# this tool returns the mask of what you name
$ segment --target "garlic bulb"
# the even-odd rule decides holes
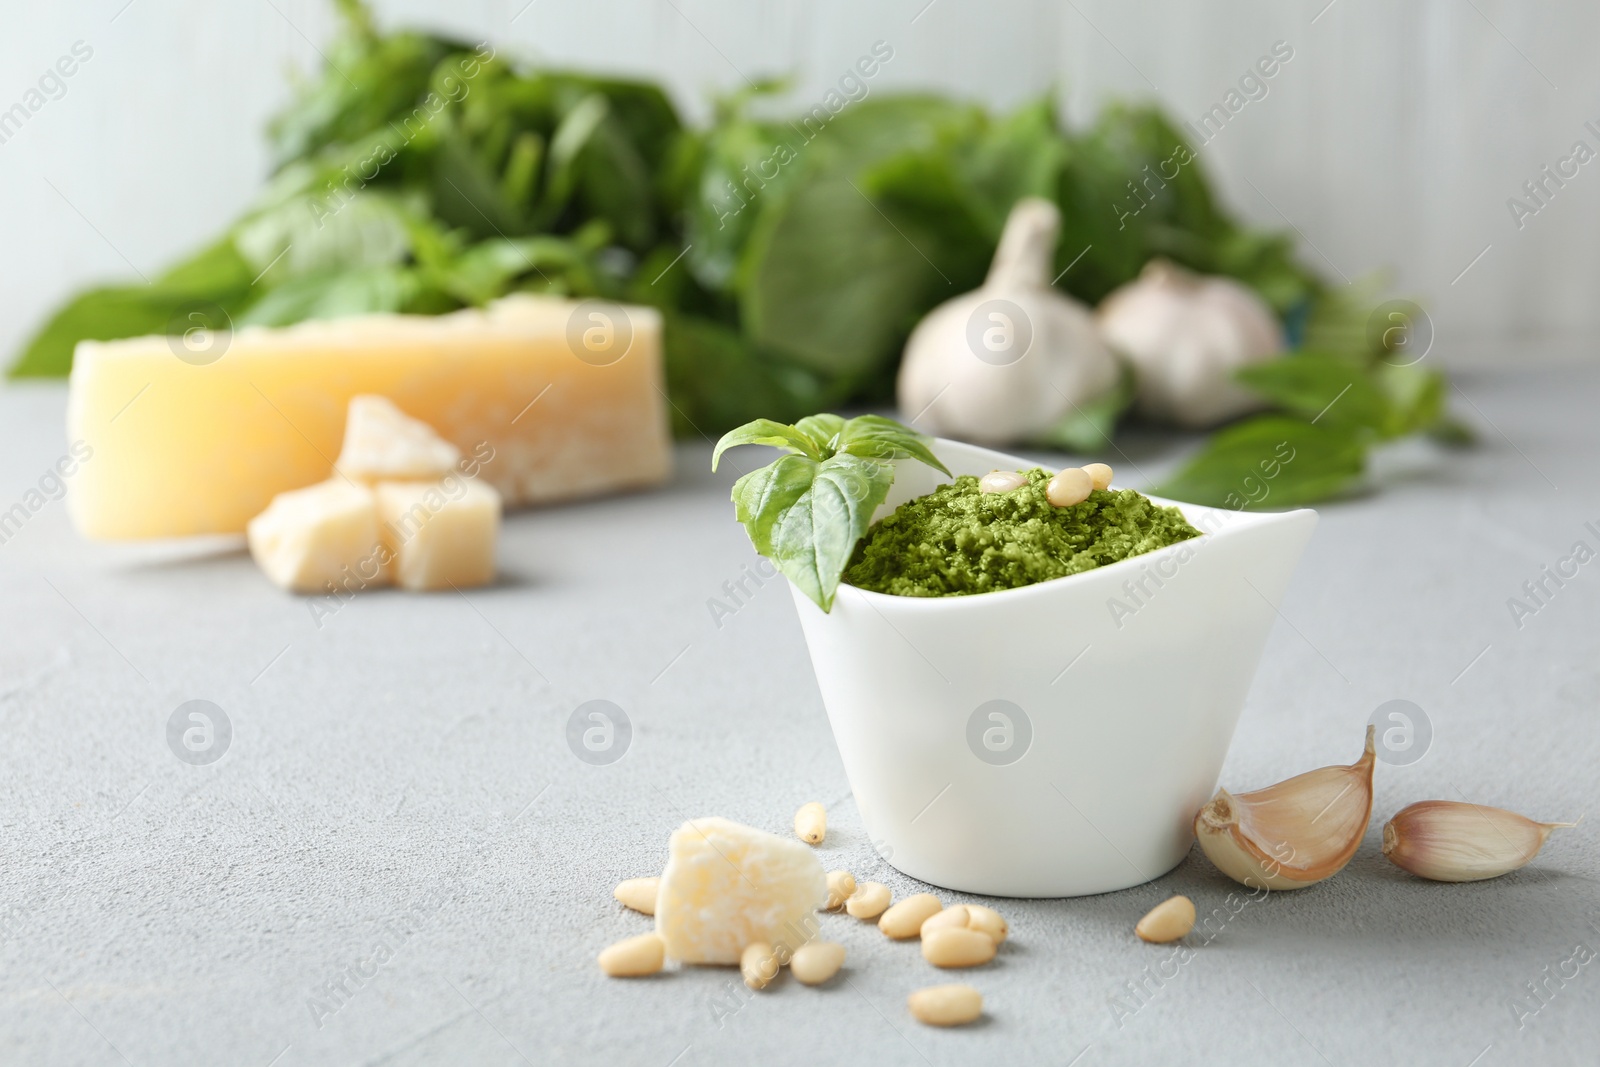
[[[1532,860],[1554,829],[1570,827],[1575,823],[1540,823],[1503,809],[1449,801],[1425,801],[1412,804],[1397,813],[1383,829],[1383,852],[1394,864],[1411,873],[1434,881],[1459,882],[1490,879],[1520,868]]]
[[[1322,767],[1257,791],[1233,795],[1222,788],[1196,816],[1193,828],[1204,852],[1221,871],[1242,884],[1280,890],[1301,888],[1327,878],[1341,870],[1352,858],[1366,830],[1372,807],[1372,778],[1375,760],[1374,727],[1368,726],[1363,756],[1354,765]]]
[[[1011,444],[1036,438],[1078,407],[1101,398],[1118,384],[1121,369],[1100,337],[1089,309],[1052,287],[1051,269],[1061,220],[1058,208],[1046,199],[1028,198],[1013,206],[984,286],[937,306],[919,323],[908,340],[898,376],[897,399],[903,414],[925,431],[991,445]]]
[[[1098,306],[1097,319],[1104,341],[1133,366],[1137,376],[1137,404],[1142,414],[1190,428],[1208,427],[1261,406],[1260,399],[1233,380],[1234,370],[1277,357],[1284,349],[1283,329],[1272,310],[1252,289],[1230,278],[1194,274],[1162,258],[1148,261],[1139,278],[1115,290]]]

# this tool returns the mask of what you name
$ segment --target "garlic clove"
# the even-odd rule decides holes
[[[1375,762],[1374,727],[1368,726],[1363,756],[1353,765],[1322,767],[1257,791],[1235,795],[1222,788],[1197,814],[1193,827],[1203,851],[1221,871],[1242,884],[1280,890],[1300,888],[1333,876],[1349,862],[1363,838],[1371,815],[1373,770]]]
[[[1431,880],[1449,882],[1475,881],[1497,877],[1528,864],[1538,853],[1553,830],[1571,827],[1576,823],[1540,823],[1505,809],[1448,801],[1422,801],[1402,809],[1384,826],[1382,851],[1393,863],[1412,874]]]

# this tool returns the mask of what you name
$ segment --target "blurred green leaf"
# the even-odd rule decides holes
[[[1301,352],[1242,368],[1235,375],[1239,381],[1286,411],[1322,425],[1369,429],[1381,435],[1391,431],[1391,412],[1388,399],[1371,377],[1365,365],[1345,358],[1310,352]]]
[[[1403,366],[1380,363],[1373,368],[1372,374],[1376,387],[1386,399],[1390,419],[1384,429],[1386,437],[1399,437],[1422,431],[1431,431],[1444,419],[1445,379],[1442,373],[1414,365]]]
[[[547,280],[553,275],[562,276],[582,264],[583,254],[568,240],[552,237],[496,238],[475,244],[441,268],[438,279],[440,287],[468,304],[481,305],[504,294],[514,279],[533,274]]]
[[[413,272],[403,267],[380,265],[299,276],[279,285],[235,320],[237,325],[283,326],[314,319],[329,319],[361,314],[401,311],[419,295],[420,286]]]
[[[1427,432],[1430,437],[1439,443],[1451,448],[1459,448],[1469,446],[1477,442],[1477,432],[1468,424],[1449,415],[1441,418],[1431,425]]]
[[[670,415],[678,435],[710,437],[745,422],[764,417],[787,422],[800,418],[805,412],[827,406],[837,399],[825,389],[819,377],[806,369],[785,364],[769,354],[762,353],[736,329],[706,318],[668,311],[665,318],[663,342]]]
[[[223,239],[172,268],[149,285],[99,287],[82,292],[58,309],[31,339],[9,371],[11,378],[63,377],[70,371],[74,349],[79,340],[105,340],[166,333],[174,317],[186,306],[201,302],[215,305],[237,320],[250,295],[251,267],[229,239]]]
[[[1239,510],[1296,506],[1321,500],[1346,492],[1358,483],[1365,469],[1365,448],[1357,428],[1348,426],[1323,426],[1280,415],[1262,415],[1218,431],[1179,472],[1149,492],[1170,499]]]
[[[978,137],[971,151],[961,150],[954,154],[954,161],[964,174],[992,241],[997,241],[1012,206],[1023,197],[1054,198],[1069,154],[1052,102],[1046,98],[1024,106],[993,124]]]
[[[745,324],[755,342],[783,352],[799,363],[826,374],[846,376],[880,368],[893,358],[916,318],[941,291],[953,297],[957,292],[904,233],[899,232],[847,174],[815,180],[795,189],[780,209],[764,215],[751,243],[752,268],[742,303]]]

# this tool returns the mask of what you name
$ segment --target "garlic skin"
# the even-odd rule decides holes
[[[1120,383],[1120,365],[1101,338],[1089,309],[1053,287],[1051,273],[1061,220],[1057,205],[1041,198],[1025,198],[1012,208],[983,287],[940,304],[922,319],[907,341],[898,376],[897,398],[900,411],[922,431],[989,445],[1008,445],[1037,438],[1075,408],[1101,398]]]
[[[1299,889],[1330,877],[1348,865],[1364,835],[1371,815],[1373,770],[1375,765],[1374,727],[1368,725],[1363,755],[1354,765],[1321,767],[1257,791],[1235,795],[1222,788],[1197,814],[1193,827],[1203,851],[1222,872],[1244,885],[1279,890]]]
[[[1097,310],[1097,323],[1107,344],[1134,367],[1137,379],[1137,404],[1142,415],[1190,428],[1205,428],[1261,407],[1262,400],[1232,379],[1236,369],[1276,358],[1284,351],[1283,329],[1271,308],[1248,286],[1227,277],[1199,275],[1159,258],[1148,261],[1138,278],[1107,295]]]
[[[1527,865],[1538,853],[1554,829],[1573,827],[1576,823],[1541,823],[1507,810],[1452,801],[1422,801],[1402,809],[1384,826],[1382,851],[1393,863],[1416,876],[1436,881],[1461,882],[1491,879]]]

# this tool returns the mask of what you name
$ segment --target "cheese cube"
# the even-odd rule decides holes
[[[818,932],[816,912],[826,899],[826,879],[818,856],[806,844],[716,817],[688,821],[670,836],[668,862],[660,880],[656,909],[656,926],[670,957],[689,963],[736,964],[745,947],[760,940],[773,945],[784,959]]]
[[[265,510],[249,523],[247,534],[250,551],[258,566],[279,586],[300,593],[326,593],[329,583],[342,589],[385,582],[374,492],[364,485],[337,478],[277,495]]]
[[[341,451],[335,467],[348,478],[372,482],[382,480],[438,480],[453,472],[461,458],[460,449],[444,440],[425,422],[408,416],[386,397],[360,394],[350,400]]]
[[[432,590],[485,585],[493,580],[495,572],[495,548],[501,512],[501,497],[490,485],[454,473],[440,481],[379,482],[375,489],[380,530],[390,563],[390,574],[397,585],[410,590]]]
[[[519,295],[479,308],[439,316],[369,315],[276,328],[244,327],[222,337],[210,361],[200,366],[179,357],[179,341],[164,337],[81,342],[76,350],[68,402],[69,439],[91,446],[95,459],[77,474],[67,503],[80,533],[98,540],[241,532],[276,494],[328,478],[339,452],[350,400],[361,394],[382,395],[478,461],[475,471],[514,508],[657,484],[670,476],[671,453],[661,357],[661,316],[650,308]]]

